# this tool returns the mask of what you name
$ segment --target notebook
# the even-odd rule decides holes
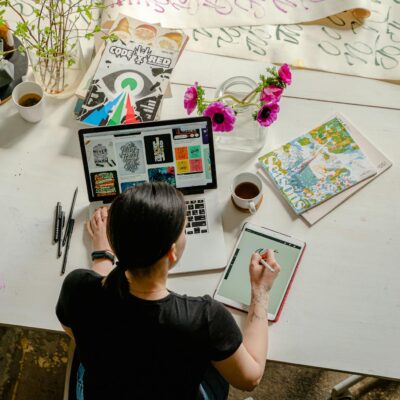
[[[301,214],[301,217],[305,219],[311,226],[329,213],[347,199],[392,166],[392,162],[370,142],[364,137],[361,133],[348,119],[341,115],[341,118],[351,132],[352,136],[377,170],[377,174],[357,184],[351,188],[340,193],[321,204]]]
[[[226,257],[222,223],[222,212],[217,193],[216,171],[211,120],[207,117],[188,118],[117,126],[89,128],[79,130],[79,138],[89,200],[93,208],[108,204],[120,193],[130,187],[138,185],[143,182],[153,182],[158,181],[167,182],[183,192],[187,205],[186,248],[180,263],[172,269],[171,273],[191,272],[222,268],[226,265]]]
[[[318,126],[307,133],[291,141],[259,158],[259,162],[296,214],[301,214],[345,191],[368,178],[376,175],[377,169],[357,143],[352,136],[352,126],[346,124],[341,116],[337,114],[324,123]]]

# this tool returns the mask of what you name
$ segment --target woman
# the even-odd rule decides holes
[[[250,261],[250,276],[252,292],[250,309],[246,321],[243,336],[230,313],[219,303],[208,296],[191,297],[174,293],[166,288],[168,272],[179,260],[185,248],[186,206],[182,194],[171,186],[163,183],[146,183],[128,190],[116,198],[109,209],[97,209],[87,226],[93,242],[93,270],[80,269],[72,271],[65,279],[56,309],[57,315],[66,332],[75,339],[78,353],[84,369],[83,394],[84,400],[117,399],[226,399],[228,392],[228,382],[239,389],[252,391],[262,378],[267,353],[268,333],[267,315],[268,293],[280,269],[271,250],[263,256],[276,272],[271,272],[260,264],[260,254],[253,254]],[[118,258],[117,266],[113,269],[112,253]]]

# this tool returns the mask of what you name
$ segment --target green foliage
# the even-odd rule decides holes
[[[34,52],[37,57],[66,57],[68,66],[72,66],[74,62],[71,57],[71,52],[74,49],[79,38],[93,39],[95,33],[101,32],[100,26],[91,24],[94,18],[94,12],[104,9],[104,5],[102,1],[81,0],[35,0],[31,3],[32,11],[32,18],[28,21],[20,12],[19,4],[21,0],[0,0],[0,24],[4,22],[4,14],[7,9],[12,12],[18,17],[19,21],[12,30],[13,34],[20,39],[26,49]],[[78,29],[77,26],[78,21],[86,21],[87,27],[83,29]],[[102,40],[114,40],[113,35],[104,35]],[[21,51],[22,47],[17,50]]]

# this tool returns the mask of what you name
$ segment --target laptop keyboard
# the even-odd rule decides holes
[[[186,234],[199,234],[208,232],[207,219],[206,215],[205,200],[203,199],[197,199],[191,200],[186,201],[187,211],[187,217],[188,221],[185,230]]]

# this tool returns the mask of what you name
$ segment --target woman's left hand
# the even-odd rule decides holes
[[[106,250],[111,251],[111,247],[108,240],[106,232],[108,212],[108,207],[100,207],[94,212],[90,220],[86,224],[88,232],[92,239],[92,246],[94,251]]]

